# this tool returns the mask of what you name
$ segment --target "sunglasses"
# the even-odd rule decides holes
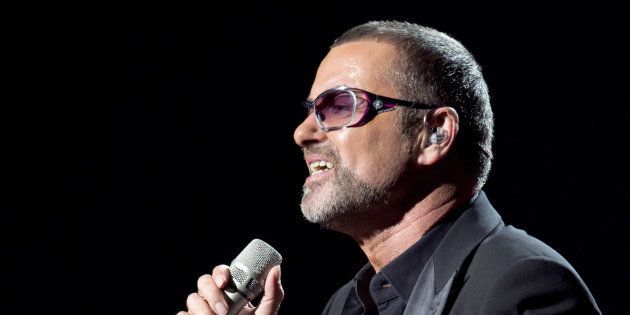
[[[339,129],[360,125],[366,122],[368,117],[372,117],[378,114],[394,110],[398,106],[403,106],[418,109],[432,109],[437,107],[435,106],[396,99],[383,96],[359,89],[344,86],[340,86],[323,92],[312,101],[304,101],[304,105],[307,109],[309,115],[314,112],[319,128],[326,132]]]

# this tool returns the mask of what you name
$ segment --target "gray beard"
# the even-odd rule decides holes
[[[376,204],[381,204],[386,202],[389,198],[390,193],[388,189],[369,185],[361,180],[347,168],[336,166],[333,179],[323,183],[315,183],[303,188],[301,207],[303,215],[309,222],[316,223],[328,228],[333,228],[346,222],[351,222],[363,213],[367,211]]]

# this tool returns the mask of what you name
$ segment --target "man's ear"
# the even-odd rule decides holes
[[[432,165],[445,158],[453,146],[459,129],[459,116],[455,109],[448,107],[441,107],[430,111],[425,115],[424,122],[424,130],[419,134],[418,139],[421,149],[418,159],[418,163],[422,165]]]

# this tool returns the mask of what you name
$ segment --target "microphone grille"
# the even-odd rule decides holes
[[[259,280],[264,280],[270,269],[275,266],[281,264],[282,258],[280,254],[275,249],[265,242],[259,239],[254,239],[248,244],[234,260],[234,261],[244,265],[252,273],[251,277],[261,279]],[[235,272],[235,278],[248,278],[243,274],[239,274],[243,271],[239,270]]]

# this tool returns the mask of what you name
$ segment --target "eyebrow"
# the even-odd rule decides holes
[[[316,97],[317,97],[323,93],[324,93],[331,90],[338,88],[342,86],[346,86],[346,87],[348,86],[343,84],[341,85],[332,87],[327,89],[323,91],[319,94],[315,96],[315,98],[310,97],[310,91],[309,94],[306,98],[306,102],[307,101],[312,103]]]

